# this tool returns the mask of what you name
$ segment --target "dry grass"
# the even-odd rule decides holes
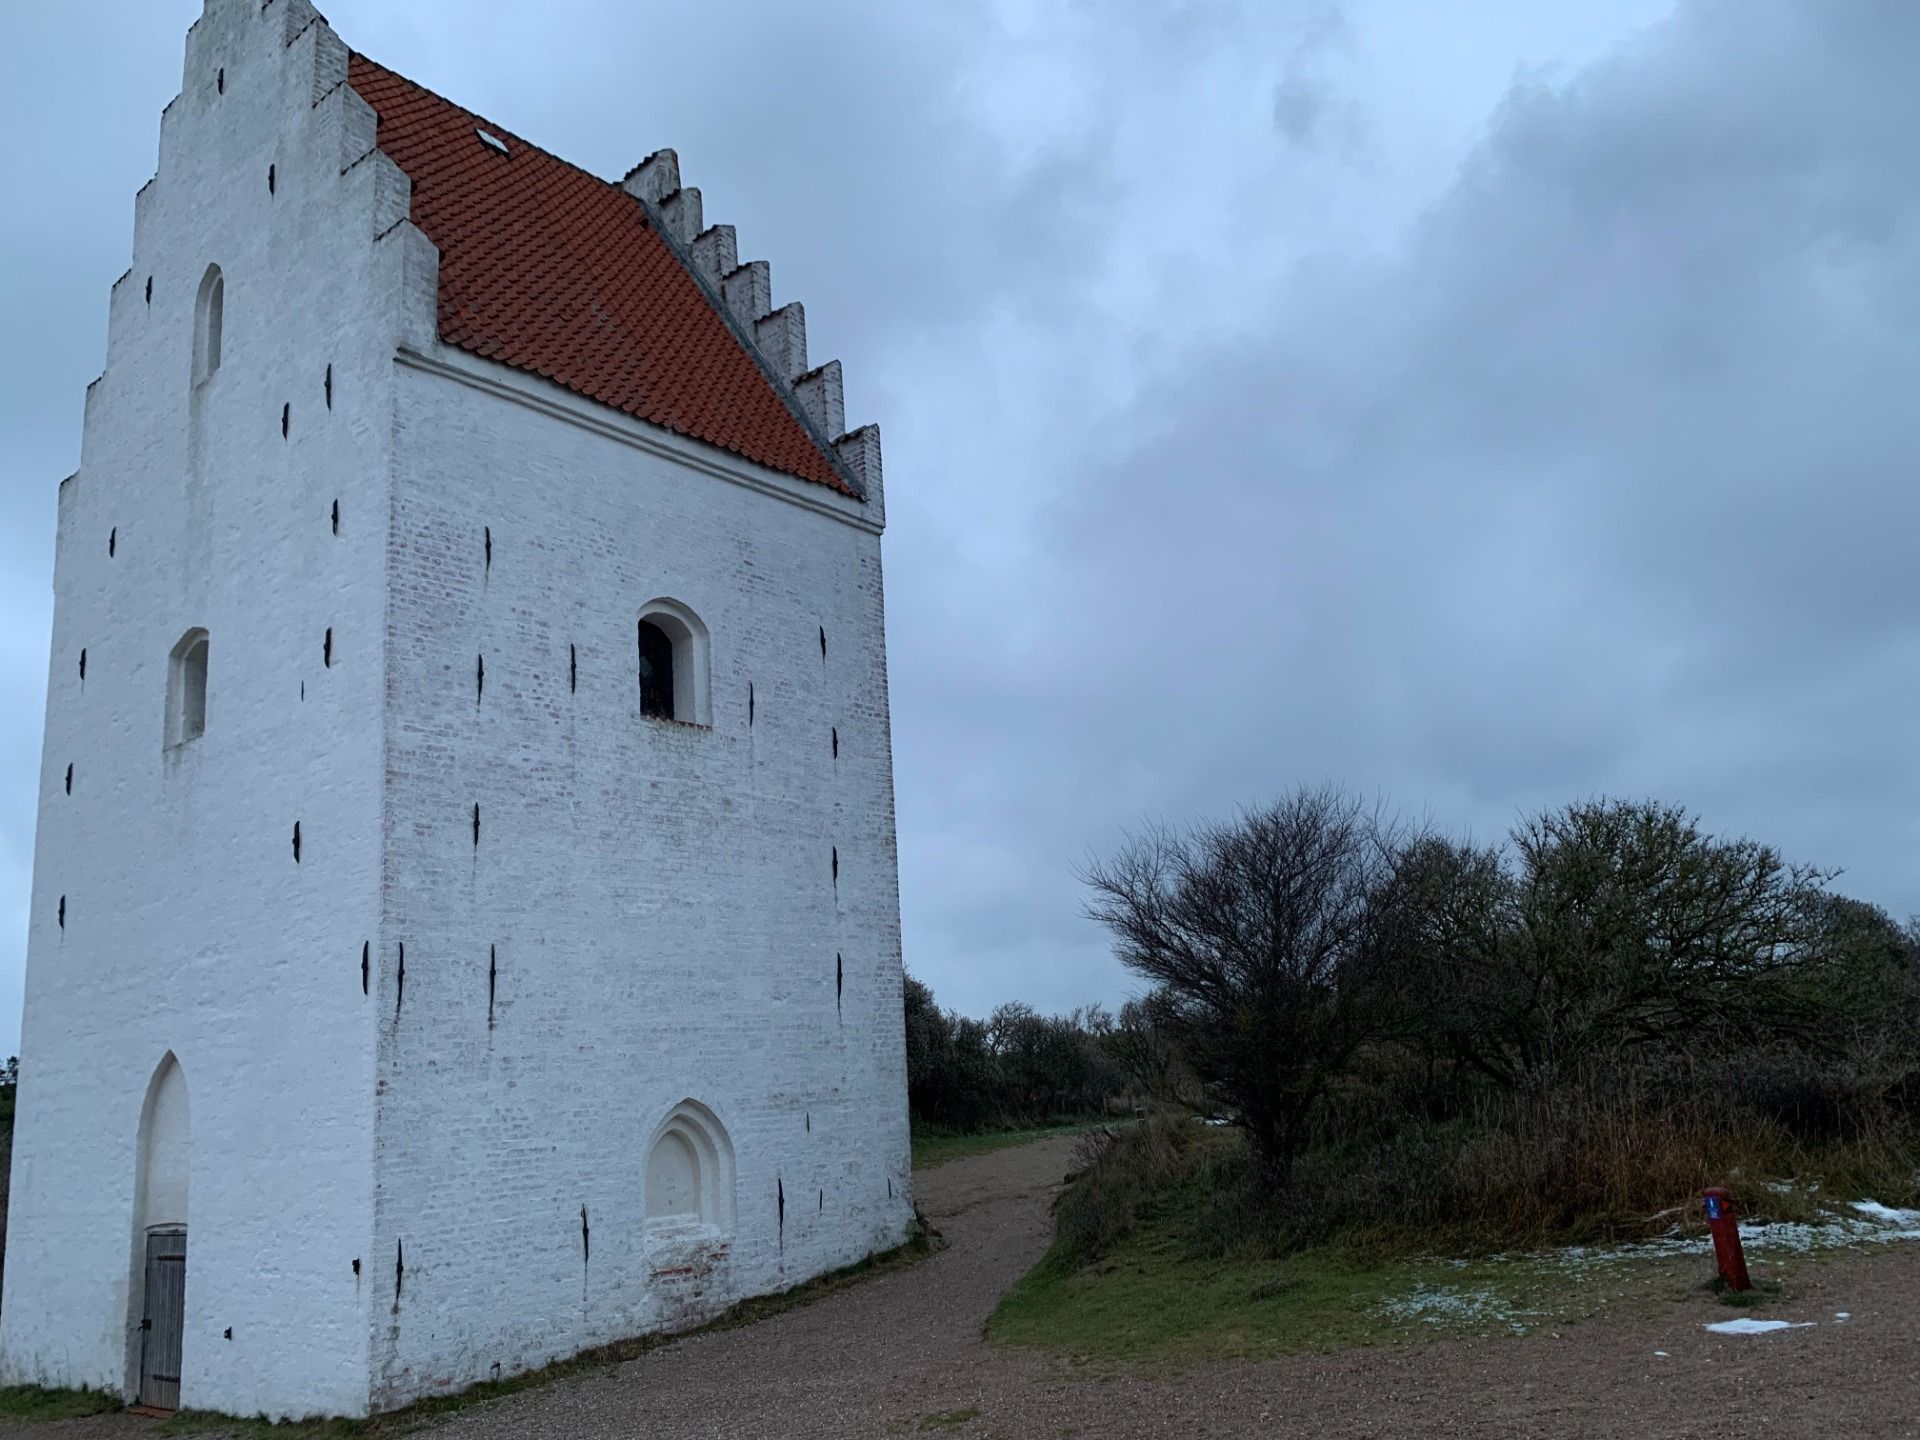
[[[1699,1302],[1711,1267],[1703,1249],[1619,1246],[1568,1252],[1567,1245],[1680,1234],[1705,1241],[1697,1195],[1706,1184],[1731,1183],[1748,1219],[1807,1220],[1831,1216],[1834,1201],[1871,1196],[1896,1205],[1912,1203],[1920,1156],[1898,1129],[1854,1126],[1850,1138],[1797,1138],[1779,1123],[1709,1099],[1656,1105],[1643,1094],[1581,1090],[1472,1111],[1444,1123],[1404,1122],[1398,1130],[1310,1153],[1284,1190],[1260,1186],[1242,1131],[1161,1120],[1085,1139],[1076,1173],[1056,1204],[1056,1239],[1046,1258],[1004,1298],[988,1326],[991,1337],[1113,1360],[1189,1360],[1403,1343],[1440,1334],[1504,1335],[1560,1326],[1604,1310]],[[1782,1298],[1780,1258],[1753,1255],[1757,1289],[1728,1303],[1770,1305]]]
[[[1047,1263],[1070,1268],[1097,1258],[1149,1216],[1169,1207],[1182,1212],[1185,1244],[1197,1257],[1284,1256],[1329,1241],[1365,1254],[1482,1254],[1497,1250],[1632,1239],[1700,1228],[1699,1195],[1709,1185],[1730,1185],[1749,1219],[1812,1220],[1834,1199],[1871,1197],[1902,1206],[1920,1199],[1920,1146],[1911,1127],[1892,1114],[1808,1137],[1746,1107],[1743,1096],[1718,1089],[1661,1097],[1631,1086],[1582,1085],[1520,1098],[1489,1099],[1446,1121],[1411,1120],[1339,1145],[1323,1145],[1300,1160],[1287,1184],[1275,1185],[1250,1161],[1241,1136],[1164,1118],[1118,1131],[1094,1131],[1082,1145],[1078,1176],[1057,1205],[1057,1241]]]

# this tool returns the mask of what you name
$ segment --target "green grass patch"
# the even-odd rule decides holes
[[[1070,1270],[1044,1262],[1011,1289],[988,1322],[988,1336],[997,1341],[1062,1350],[1086,1359],[1131,1362],[1245,1358],[1411,1343],[1445,1336],[1510,1335],[1557,1329],[1603,1312],[1653,1309],[1700,1299],[1700,1261],[1690,1258],[1606,1261],[1575,1267],[1541,1256],[1497,1256],[1466,1260],[1382,1260],[1340,1245],[1319,1246],[1279,1259],[1197,1259],[1169,1224],[1150,1221],[1091,1265]]]
[[[1244,1195],[1235,1199],[1242,1136],[1157,1122],[1126,1133],[1087,1166],[1057,1204],[1057,1238],[1045,1258],[1004,1297],[986,1327],[995,1341],[1050,1348],[1092,1361],[1179,1363],[1412,1343],[1442,1336],[1495,1336],[1557,1330],[1599,1313],[1653,1313],[1672,1305],[1693,1305],[1712,1316],[1711,1257],[1667,1247],[1566,1249],[1460,1244],[1471,1236],[1359,1225],[1327,1237],[1298,1239],[1253,1222]],[[1764,1305],[1786,1297],[1779,1261],[1753,1256],[1756,1286],[1745,1303]]]
[[[915,1171],[930,1169],[957,1159],[972,1157],[1057,1136],[1078,1134],[1096,1128],[1101,1124],[1122,1122],[1087,1121],[1021,1129],[959,1134],[915,1129],[911,1141],[911,1165]]]
[[[1744,1291],[1734,1289],[1722,1276],[1716,1274],[1704,1287],[1716,1296],[1721,1304],[1740,1309],[1751,1309],[1766,1305],[1780,1298],[1784,1288],[1782,1282],[1776,1279],[1751,1279],[1751,1288]]]
[[[24,1421],[50,1421],[65,1420],[122,1410],[123,1403],[119,1397],[104,1391],[85,1389],[63,1389],[26,1385],[0,1387],[0,1418]]]

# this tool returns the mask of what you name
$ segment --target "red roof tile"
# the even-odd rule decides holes
[[[792,476],[853,493],[632,196],[356,53],[350,60],[349,83],[378,113],[377,144],[413,181],[411,218],[440,252],[438,328],[442,341],[536,375],[607,406]],[[506,140],[510,154],[501,155],[478,138],[478,128]]]

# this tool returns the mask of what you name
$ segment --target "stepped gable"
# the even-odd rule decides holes
[[[577,168],[355,52],[349,60],[348,82],[378,113],[377,146],[412,180],[411,220],[439,249],[438,333],[443,342],[550,381],[604,405],[791,476],[863,499],[860,471],[869,428],[844,437],[822,427],[840,402],[838,362],[807,372],[801,326],[779,324],[782,353],[770,358],[754,340],[754,323],[800,309],[770,310],[765,262],[750,265],[760,303],[723,310],[643,196]],[[675,202],[678,214],[698,205],[698,191],[685,191]],[[831,405],[820,403],[824,376],[832,385]]]

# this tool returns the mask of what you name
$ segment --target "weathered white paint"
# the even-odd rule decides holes
[[[811,507],[785,504],[464,382],[457,372],[407,365],[398,374],[389,674],[388,906],[382,930],[407,952],[404,993],[390,964],[381,995],[377,1243],[385,1280],[405,1257],[398,1330],[375,1339],[375,1393],[381,1403],[704,1314],[734,1296],[783,1287],[898,1240],[908,1219],[897,915],[878,536]],[[644,1167],[659,1123],[686,1097],[705,1106],[734,1149],[737,1220],[725,1234],[726,1266],[691,1295],[654,1281],[686,1260],[650,1250]],[[710,726],[643,719],[635,676],[635,617],[666,595],[709,636]],[[475,657],[485,656],[485,692],[474,688]]]
[[[896,1243],[911,1221],[878,510],[652,428],[437,343],[434,251],[408,221],[405,178],[373,149],[373,116],[344,81],[345,49],[302,0],[211,0],[189,37],[182,93],[164,114],[158,171],[137,202],[133,269],[113,288],[107,369],[89,392],[81,469],[63,487],[0,1358],[0,1380],[130,1389],[138,1233],[176,1182],[140,1159],[176,1112],[162,1057],[177,1056],[187,1117],[190,1201],[183,1404],[246,1414],[364,1413],[708,1313]],[[700,634],[698,725],[638,714],[635,621],[663,599]],[[169,657],[190,628],[210,636],[204,734],[169,747]],[[670,1130],[696,1157],[700,1219],[648,1220],[648,1156]],[[220,268],[220,365],[195,382],[201,284]]]

